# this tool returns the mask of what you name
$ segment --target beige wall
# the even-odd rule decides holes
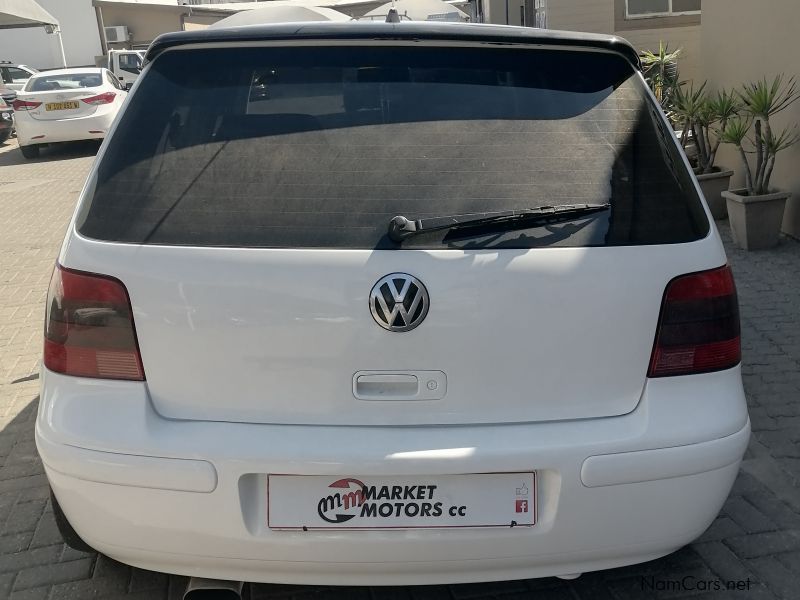
[[[520,25],[520,7],[524,4],[524,0],[484,0],[483,5],[485,13],[485,22],[490,23],[497,24]],[[508,20],[506,20],[506,11],[508,8]]]
[[[679,64],[682,79],[700,79],[702,75],[702,63],[700,59],[701,29],[700,25],[663,27],[653,28],[653,24],[659,23],[659,19],[648,19],[644,21],[626,21],[623,28],[617,28],[615,13],[615,0],[548,0],[548,28],[598,33],[615,34],[626,39],[639,50],[657,50],[661,40],[665,41],[671,49],[684,48],[683,56]],[[640,24],[649,28],[643,29],[630,29]]]
[[[797,46],[800,9],[800,0],[772,0],[757,2],[750,0],[703,0],[703,68],[709,79],[709,85],[715,89],[733,87],[765,76],[769,79],[780,73],[800,78],[800,51]],[[793,191],[794,197],[788,204],[784,219],[783,230],[800,238],[800,144],[779,154],[772,180],[774,187]],[[800,101],[774,119],[773,128],[800,123]],[[731,147],[724,147],[718,162],[737,170],[737,179],[741,182],[741,164]]]
[[[205,29],[225,17],[221,15],[208,16],[206,15],[199,15],[195,14],[184,18],[184,30],[189,31]]]
[[[549,0],[547,4],[547,26],[551,29],[610,34],[614,28],[614,9],[613,0]]]
[[[133,44],[147,44],[161,34],[167,32],[178,31],[182,29],[181,16],[184,12],[177,6],[171,7],[124,5],[101,5],[104,26],[109,27],[126,25],[133,34]]]

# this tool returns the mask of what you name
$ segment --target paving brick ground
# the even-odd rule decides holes
[[[800,598],[800,281],[800,243],[786,238],[776,250],[748,253],[727,246],[738,283],[742,313],[745,381],[754,433],[740,476],[719,517],[697,542],[668,557],[640,565],[587,575],[571,582],[549,579],[485,584],[411,588],[315,588],[259,585],[252,588],[253,599],[334,599],[538,599],[731,598]],[[181,597],[186,579],[126,567],[102,556],[79,553],[65,547],[56,529],[48,499],[48,488],[32,438],[38,388],[37,376],[44,302],[48,279],[64,230],[94,155],[95,145],[76,145],[47,150],[38,161],[23,161],[13,142],[0,146],[0,599],[59,600],[98,598],[156,600]],[[648,580],[673,581],[689,576],[698,580],[751,580],[748,592],[651,590],[643,586]],[[728,240],[727,226],[721,225],[723,236]]]

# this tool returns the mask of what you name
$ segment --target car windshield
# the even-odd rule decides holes
[[[74,90],[76,89],[98,87],[102,84],[102,78],[100,73],[83,72],[83,73],[60,74],[36,76],[31,78],[26,86],[25,91],[30,92],[37,92],[57,90]]]
[[[592,246],[688,242],[704,237],[710,226],[672,133],[651,101],[640,75],[622,56],[605,52],[474,47],[325,47],[319,46],[174,50],[154,59],[121,119],[99,168],[94,194],[79,217],[80,232],[89,237],[141,243],[273,247],[396,248],[387,235],[387,224],[396,214],[414,217],[525,209],[560,204],[610,204],[610,210],[586,215],[580,220],[488,235],[460,242],[446,231],[429,232],[405,241],[402,248],[526,248],[557,245]]]
[[[126,54],[119,54],[119,64],[121,68],[126,69],[133,68],[137,69],[141,69],[142,65],[142,57],[137,53],[130,53]]]

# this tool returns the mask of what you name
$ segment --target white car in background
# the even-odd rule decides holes
[[[30,66],[19,64],[15,64],[10,61],[0,61],[0,83],[13,90],[21,90],[27,82],[30,77],[38,73],[38,70]]]
[[[105,137],[121,106],[127,93],[108,70],[103,68],[57,69],[34,75],[17,95],[14,105],[18,142],[24,158],[37,158],[42,144],[90,139],[101,139]]]

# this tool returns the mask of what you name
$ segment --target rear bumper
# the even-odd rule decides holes
[[[285,426],[163,420],[153,411],[142,383],[82,381],[45,371],[36,438],[52,486],[73,527],[90,545],[123,562],[149,569],[224,579],[311,584],[424,584],[536,577],[602,569],[648,560],[668,553],[693,540],[712,522],[729,492],[749,438],[749,423],[738,368],[727,372],[650,382],[638,408],[626,416],[570,422],[450,427],[351,427]],[[321,474],[335,476],[382,475],[416,475],[535,470],[539,472],[538,523],[533,528],[495,529],[438,529],[407,531],[271,531],[266,525],[266,473]]]
[[[90,116],[77,118],[49,120],[36,120],[28,115],[17,113],[16,124],[18,141],[21,146],[82,140],[89,139],[101,139],[105,137],[114,120],[115,114],[105,109]]]

